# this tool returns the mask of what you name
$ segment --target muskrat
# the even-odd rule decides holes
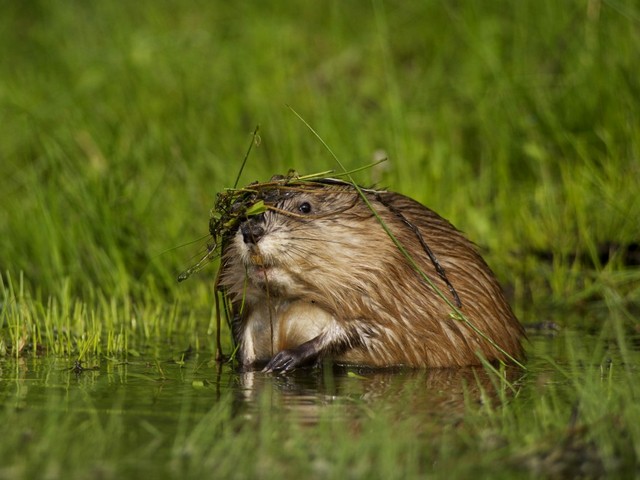
[[[448,367],[480,364],[482,359],[510,362],[523,356],[520,340],[524,331],[511,309],[495,276],[478,252],[474,244],[446,220],[413,199],[391,191],[363,189],[345,181],[330,179],[317,179],[306,182],[277,181],[253,188],[250,201],[243,197],[233,208],[239,211],[249,203],[264,202],[263,213],[241,216],[222,238],[222,254],[219,287],[228,298],[233,338],[238,348],[238,359],[245,368],[266,364],[265,371],[286,371],[328,358],[337,363],[370,366]],[[406,258],[403,247],[414,263]]]

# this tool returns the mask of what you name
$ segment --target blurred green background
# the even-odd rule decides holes
[[[511,286],[521,315],[529,304],[552,298],[568,301],[585,298],[602,279],[601,270],[622,271],[622,260],[605,267],[598,254],[610,246],[634,244],[640,239],[640,61],[640,8],[636,2],[594,0],[349,2],[95,1],[33,1],[2,1],[0,25],[0,265],[5,278],[23,276],[44,299],[64,286],[74,295],[89,301],[98,293],[119,298],[198,301],[188,292],[212,290],[213,268],[178,286],[175,279],[205,248],[209,211],[219,190],[232,186],[255,125],[260,125],[261,144],[252,153],[241,183],[264,179],[292,168],[306,174],[337,167],[328,152],[288,108],[289,104],[313,126],[348,168],[362,166],[383,155],[390,161],[357,177],[362,183],[382,186],[413,196],[452,221],[480,245],[504,284]],[[637,276],[612,275],[605,281],[626,299],[638,300]]]

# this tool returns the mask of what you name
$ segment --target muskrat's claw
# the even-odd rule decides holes
[[[316,359],[319,353],[318,346],[319,336],[294,348],[280,351],[272,358],[263,370],[263,372],[288,372],[300,366],[305,365]]]
[[[300,355],[296,355],[295,350],[283,350],[274,356],[264,368],[262,372],[287,372],[292,371],[295,367],[300,365],[301,361],[303,360]]]

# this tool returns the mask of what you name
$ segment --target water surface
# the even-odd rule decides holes
[[[301,429],[311,428],[329,418],[335,428],[357,433],[362,431],[363,422],[381,416],[411,425],[407,435],[434,435],[463,423],[469,408],[495,404],[526,409],[529,400],[551,385],[571,402],[575,393],[571,377],[586,372],[598,372],[610,382],[628,382],[630,370],[637,371],[640,364],[637,351],[621,352],[613,339],[567,330],[548,335],[530,334],[526,370],[511,368],[498,373],[482,368],[420,370],[402,369],[378,370],[330,367],[303,369],[284,375],[237,371],[228,366],[217,366],[210,353],[193,354],[185,360],[168,360],[173,354],[135,357],[126,362],[105,358],[86,360],[79,369],[73,360],[47,356],[0,359],[0,397],[3,407],[2,422],[10,427],[0,448],[0,458],[6,464],[41,470],[51,468],[51,459],[40,466],[32,451],[47,450],[60,460],[101,465],[105,455],[125,465],[117,468],[118,475],[135,475],[152,470],[155,459],[173,459],[174,475],[182,471],[183,460],[205,439],[215,444],[222,424],[233,423],[232,430],[257,430],[267,419],[278,425],[294,425]],[[30,457],[21,464],[18,456],[23,452]]]
[[[222,398],[231,398],[238,413],[244,415],[255,414],[266,396],[272,406],[295,419],[311,421],[328,405],[339,406],[347,412],[354,403],[392,409],[402,400],[404,414],[437,419],[460,413],[468,401],[481,401],[481,395],[502,389],[496,382],[497,376],[482,367],[455,369],[415,370],[409,369],[374,369],[330,367],[301,369],[287,374],[264,373],[260,371],[240,372],[227,365],[218,366],[208,354],[195,355],[184,361],[165,360],[171,356],[169,351],[164,359],[137,357],[125,362],[107,359],[95,359],[83,362],[79,370],[72,359],[46,357],[6,358],[0,361],[0,392],[4,405],[18,408],[74,410],[88,408],[98,411],[169,423],[179,415],[185,404],[189,404],[190,415],[197,416],[205,413]],[[602,349],[602,339],[575,331],[565,331],[550,335],[534,334],[529,337],[527,371],[511,367],[504,375],[520,391],[542,377],[549,381],[561,381],[563,377],[554,366],[585,361],[596,349]],[[610,344],[605,356],[605,364],[623,361],[615,344]],[[58,399],[52,406],[51,398]],[[84,400],[78,403],[79,394]],[[341,409],[332,408],[335,414]]]

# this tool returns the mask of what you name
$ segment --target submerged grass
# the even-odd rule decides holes
[[[154,472],[164,477],[229,476],[397,477],[418,476],[637,476],[640,440],[637,381],[638,353],[640,202],[640,90],[637,61],[640,10],[631,2],[606,0],[438,2],[328,2],[301,6],[275,1],[260,5],[145,0],[131,4],[108,2],[5,2],[0,22],[0,346],[1,413],[0,478],[118,477]],[[482,247],[491,266],[510,289],[518,316],[527,323],[543,322],[574,332],[563,344],[532,335],[527,375],[514,395],[491,404],[470,396],[461,412],[445,405],[437,423],[398,408],[423,395],[414,391],[402,402],[367,404],[368,395],[352,396],[354,417],[344,420],[342,405],[324,405],[318,422],[303,427],[279,410],[279,379],[266,386],[260,408],[239,413],[234,395],[217,395],[221,384],[208,365],[214,349],[213,266],[179,286],[174,278],[206,249],[207,221],[216,192],[233,183],[252,130],[260,123],[262,142],[255,146],[240,182],[247,183],[285,171],[316,172],[335,168],[334,160],[285,106],[290,105],[316,129],[349,170],[385,156],[389,161],[357,174],[359,184],[387,187],[418,199],[453,222]],[[152,367],[140,374],[159,390],[148,395],[144,414],[127,416],[126,399],[108,394],[109,408],[96,399],[104,393],[91,375],[119,378],[129,388],[139,376],[118,377],[111,372],[143,358]],[[46,387],[43,398],[29,397],[57,375],[33,365],[44,358],[61,361],[56,370],[73,378],[75,361],[90,368],[61,390]],[[190,395],[175,392],[172,419],[159,421],[149,404],[169,385],[183,385]],[[193,391],[200,392],[210,404],[204,409]],[[23,380],[33,372],[46,380]]]

